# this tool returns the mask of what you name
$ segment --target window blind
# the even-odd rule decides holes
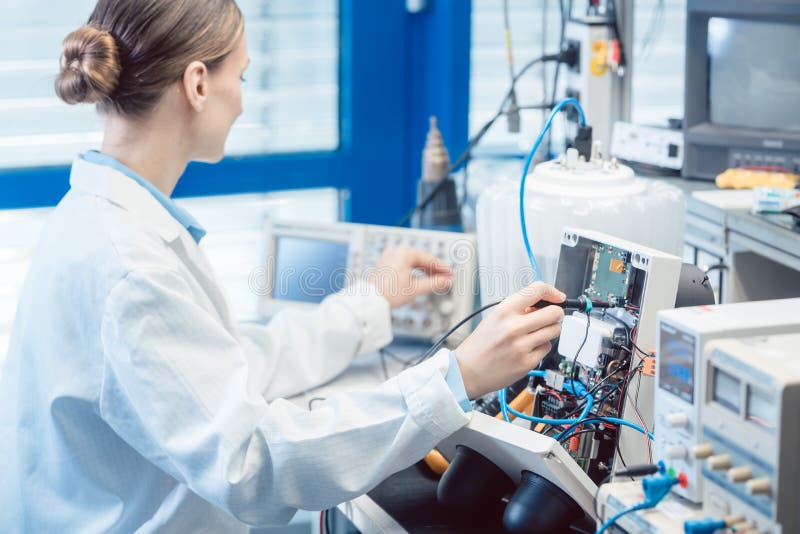
[[[239,155],[333,150],[338,146],[339,44],[338,2],[334,0],[239,0],[239,5],[245,16],[251,62],[243,88],[244,112],[232,130],[225,150],[228,155]],[[94,0],[73,0],[69,2],[53,2],[49,0],[5,0],[0,24],[0,169],[68,164],[76,154],[99,145],[102,137],[103,120],[87,106],[69,106],[60,102],[53,91],[63,37],[86,21],[94,6]]]

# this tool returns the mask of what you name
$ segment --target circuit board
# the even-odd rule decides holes
[[[632,277],[632,271],[629,252],[609,245],[596,244],[593,248],[594,254],[589,286],[584,291],[585,295],[619,305],[627,303]]]

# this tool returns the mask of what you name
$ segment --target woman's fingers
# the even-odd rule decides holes
[[[543,300],[554,303],[558,303],[562,302],[566,299],[566,295],[551,285],[540,282],[534,282],[534,283],[511,295],[504,301],[504,308],[519,313],[524,313],[526,309]]]
[[[419,249],[409,248],[406,252],[410,268],[414,269],[418,269],[429,275],[440,274],[451,274],[451,269],[435,256]]]
[[[519,342],[523,347],[532,350],[559,337],[561,330],[560,324],[553,324],[540,329],[520,337]]]
[[[559,324],[564,316],[564,310],[557,306],[548,306],[514,318],[515,323],[513,333],[519,335],[524,335],[554,324]]]

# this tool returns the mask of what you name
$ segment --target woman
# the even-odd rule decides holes
[[[363,493],[389,475],[419,460],[428,450],[469,420],[459,402],[507,385],[538,364],[559,332],[561,310],[554,306],[529,314],[528,305],[541,299],[560,302],[565,296],[549,286],[536,284],[504,301],[454,353],[445,350],[374,389],[331,398],[307,412],[279,398],[326,382],[346,367],[357,353],[373,350],[391,340],[388,310],[449,281],[449,271],[428,254],[408,249],[388,249],[371,279],[325,300],[317,311],[280,313],[268,326],[237,326],[198,243],[204,233],[199,223],[172,202],[170,195],[189,161],[219,161],[230,126],[242,111],[240,82],[248,63],[243,17],[233,0],[100,0],[87,24],[66,37],[56,91],[68,104],[95,103],[107,119],[101,152],[84,153],[73,164],[70,190],[56,208],[40,241],[20,300],[1,390],[3,479],[0,518],[3,531],[226,531],[289,521],[298,508],[324,509]],[[413,286],[415,268],[422,268],[428,275]]]

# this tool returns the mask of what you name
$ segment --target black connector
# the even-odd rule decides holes
[[[658,473],[661,469],[659,465],[653,464],[643,464],[629,467],[616,472],[614,476],[621,477],[639,477],[651,475]]]
[[[579,126],[572,146],[577,149],[580,155],[582,155],[587,162],[591,159],[592,144],[593,140],[592,127],[587,125],[588,126]]]
[[[577,41],[569,41],[566,47],[562,49],[559,55],[558,61],[573,70],[579,64],[580,54],[580,43]]]
[[[574,299],[567,299],[560,303],[554,303],[544,300],[542,300],[531,306],[536,309],[540,309],[549,306],[555,306],[563,308],[567,310],[576,310],[582,312],[587,312],[593,309],[607,309],[617,307],[613,304],[608,302],[590,299],[583,295],[581,295]]]

